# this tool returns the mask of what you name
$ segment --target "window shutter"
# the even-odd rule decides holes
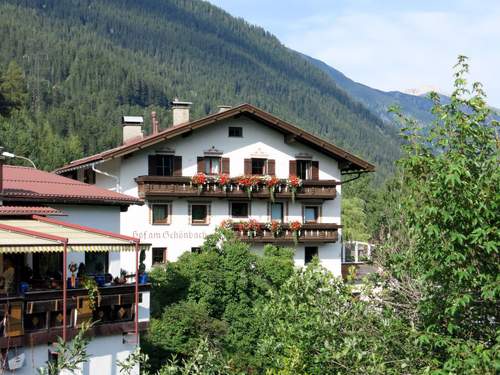
[[[197,172],[199,173],[203,173],[205,172],[205,168],[204,159],[203,157],[197,157]]]
[[[244,174],[247,175],[251,175],[252,173],[252,163],[251,159],[244,159]]]
[[[292,176],[296,176],[297,174],[297,164],[296,160],[290,160],[289,163],[289,175]]]
[[[312,161],[312,169],[311,176],[312,180],[319,180],[319,161]]]
[[[182,176],[182,156],[174,156],[173,159],[173,176]]]
[[[228,158],[221,158],[221,172],[224,174],[230,174],[230,159]]]
[[[153,176],[157,175],[157,160],[156,155],[149,155],[148,158],[148,174],[149,176]]]
[[[267,174],[272,175],[270,176],[275,176],[275,167],[276,163],[274,159],[269,159],[267,162]]]

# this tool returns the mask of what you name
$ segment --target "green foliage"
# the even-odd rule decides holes
[[[200,253],[184,253],[177,262],[155,268],[150,275],[154,286],[152,298],[156,319],[152,321],[147,346],[150,357],[158,357],[156,353],[163,353],[160,358],[167,358],[171,352],[185,359],[202,337],[208,337],[212,346],[217,347],[226,359],[231,359],[234,367],[242,369],[255,366],[254,361],[255,342],[259,334],[259,327],[255,321],[255,310],[264,304],[268,291],[279,289],[293,272],[292,250],[266,246],[263,256],[251,253],[247,245],[235,239],[231,232],[219,229],[215,234],[208,236]],[[174,296],[165,298],[165,291],[172,291]],[[153,367],[159,369],[159,364],[153,363]],[[161,308],[164,312],[158,315]]]
[[[347,198],[342,201],[342,213],[343,235],[344,240],[349,241],[368,241],[370,237],[367,226],[367,216],[365,210],[365,202],[360,198],[355,197],[351,198]]]
[[[89,356],[87,352],[88,339],[85,335],[92,326],[90,322],[83,322],[76,336],[69,342],[65,342],[59,337],[54,350],[57,355],[57,359],[54,361],[48,361],[46,367],[41,367],[37,369],[39,375],[57,375],[61,373],[75,374],[79,372],[82,364],[88,361]]]
[[[262,324],[261,335],[258,342],[258,355],[261,362],[262,370],[269,374],[400,374],[419,373],[427,364],[420,359],[422,353],[416,344],[415,336],[402,321],[380,309],[374,304],[360,300],[354,297],[350,288],[316,263],[312,263],[306,269],[297,271],[278,291],[271,293],[271,298],[260,311],[258,317]]]
[[[44,2],[7,0],[0,3],[0,36],[0,66],[6,67],[12,59],[24,69],[29,90],[28,112],[38,125],[48,123],[54,135],[62,138],[59,147],[65,148],[70,136],[78,138],[84,155],[92,154],[117,145],[121,142],[120,115],[129,114],[144,115],[146,134],[151,130],[150,111],[156,110],[163,129],[170,124],[169,101],[177,96],[194,102],[192,118],[197,118],[215,111],[218,104],[234,105],[246,102],[259,106],[339,145],[360,154],[377,164],[382,175],[392,170],[392,163],[399,155],[399,142],[394,127],[385,124],[363,106],[352,100],[323,72],[306,61],[298,54],[286,48],[273,36],[262,29],[235,18],[205,1],[163,0],[156,1],[116,0],[101,2],[91,1],[49,0]],[[39,159],[44,153],[37,152],[32,155],[36,163],[50,169],[74,157],[70,154],[47,162]],[[17,138],[11,138],[2,145],[11,150],[18,148]]]
[[[27,96],[25,79],[23,71],[15,61],[11,61],[3,74],[0,74],[0,116],[9,116],[13,110],[21,108],[25,103]]]
[[[400,206],[398,210],[399,234],[393,238],[392,251],[384,258],[385,266],[403,288],[395,291],[399,300],[409,300],[407,291],[413,289],[412,299],[416,299],[413,321],[422,333],[419,339],[436,361],[437,373],[469,373],[473,374],[494,373],[498,365],[498,301],[500,290],[499,247],[500,243],[499,220],[500,184],[498,122],[492,120],[481,85],[475,82],[469,91],[465,77],[469,67],[465,57],[460,57],[456,67],[454,92],[449,104],[441,104],[439,96],[433,93],[435,124],[424,133],[415,122],[400,115],[406,140],[405,155],[401,162]]]

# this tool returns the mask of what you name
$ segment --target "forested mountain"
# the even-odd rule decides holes
[[[24,1],[4,0],[0,5],[0,68],[5,72],[9,63],[14,60],[26,74],[27,90],[27,108],[1,121],[1,143],[10,150],[35,159],[41,167],[50,169],[70,159],[118,145],[120,138],[119,117],[124,114],[145,115],[147,131],[150,126],[149,112],[154,109],[159,113],[161,127],[167,127],[170,121],[168,110],[170,100],[175,97],[194,102],[193,118],[213,112],[218,104],[234,105],[247,101],[319,135],[366,158],[378,166],[383,175],[388,171],[399,154],[399,142],[394,127],[383,122],[369,110],[339,89],[327,74],[282,45],[276,38],[261,28],[249,24],[206,2],[195,0],[142,0],[74,1],[64,0]]]
[[[343,74],[343,73],[323,62],[306,55],[301,55],[308,61],[329,75],[339,87],[346,91],[352,98],[359,101],[376,114],[384,121],[388,123],[394,122],[392,116],[388,112],[388,108],[393,105],[398,105],[403,113],[425,124],[430,123],[433,119],[431,111],[432,105],[432,101],[425,96],[417,96],[408,94],[398,91],[384,91],[376,89],[354,81]],[[447,100],[449,98],[443,97]]]

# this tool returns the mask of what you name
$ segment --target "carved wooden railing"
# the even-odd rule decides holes
[[[171,197],[194,197],[198,196],[211,198],[249,199],[249,194],[243,187],[238,185],[236,179],[232,179],[230,185],[222,187],[215,182],[210,182],[200,188],[198,186],[191,184],[191,177],[149,176],[140,176],[135,179],[138,185],[138,190],[140,198]],[[302,186],[298,187],[294,197],[297,199],[333,200],[336,196],[336,186],[338,182],[334,180],[304,180]],[[250,196],[253,199],[270,199],[270,192],[268,187],[262,184],[253,187]],[[290,188],[282,184],[276,190],[274,194],[276,199],[291,199],[293,194]]]
[[[239,224],[234,224],[233,229],[237,237],[241,240],[246,242],[263,243],[333,243],[338,241],[338,230],[341,226],[331,223],[303,224],[299,231],[292,231],[287,223],[283,224],[280,233],[273,233],[271,230],[267,229],[265,224],[261,222],[260,227],[261,228],[256,231],[242,229]]]
[[[21,296],[7,297],[0,298],[0,315],[5,318],[5,323],[0,336],[0,349],[10,345],[33,345],[54,340],[61,335],[63,314],[62,307],[62,289],[30,291]],[[135,298],[133,284],[126,284],[99,288],[100,295],[96,302],[95,310],[91,309],[87,289],[68,289],[67,310],[67,317],[68,327],[75,331],[82,322],[90,319],[96,322],[92,330],[94,335],[120,334],[133,329],[134,309]],[[139,302],[142,302],[142,293],[150,290],[150,284],[140,285]]]

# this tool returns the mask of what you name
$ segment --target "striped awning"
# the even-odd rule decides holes
[[[0,253],[52,252],[56,252],[63,251],[63,244],[67,241],[67,250],[78,252],[93,252],[108,251],[113,252],[134,250],[138,239],[92,228],[68,223],[35,215],[28,219],[0,219]],[[142,244],[140,249],[147,249],[149,245]]]

